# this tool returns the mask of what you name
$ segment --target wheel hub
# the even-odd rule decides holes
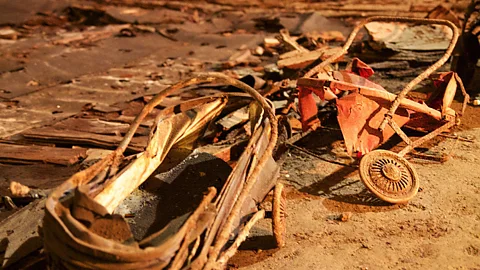
[[[392,181],[397,182],[401,180],[402,174],[400,168],[391,163],[388,163],[383,166],[381,170],[383,176],[389,180]]]

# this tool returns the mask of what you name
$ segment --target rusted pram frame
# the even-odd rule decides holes
[[[390,158],[398,159],[410,172],[412,178],[417,178],[415,171],[410,166],[403,156],[412,151],[417,147],[451,128],[459,123],[459,117],[464,113],[469,97],[459,76],[455,72],[453,75],[464,97],[462,109],[459,113],[450,114],[441,112],[425,105],[408,99],[406,97],[413,87],[428,77],[445,63],[453,52],[459,36],[459,32],[456,26],[449,21],[436,19],[425,19],[401,17],[394,17],[380,16],[369,18],[357,25],[351,33],[341,51],[332,56],[313,68],[297,81],[297,87],[306,87],[312,89],[320,89],[327,88],[355,92],[369,98],[379,99],[386,102],[391,102],[390,107],[377,129],[382,132],[388,124],[400,137],[408,145],[399,152],[396,157],[394,153],[381,150],[372,151],[371,154],[386,155]],[[452,37],[444,55],[436,62],[407,84],[397,96],[388,92],[373,88],[332,79],[320,79],[312,78],[317,74],[325,72],[325,68],[347,53],[355,38],[358,33],[366,24],[372,22],[393,22],[427,24],[435,24],[447,26],[452,30]],[[393,116],[396,112],[399,106],[416,112],[425,114],[443,123],[440,127],[430,132],[417,140],[413,141],[402,131],[400,126],[393,120]],[[407,201],[416,194],[416,190],[411,192],[410,196],[399,199],[389,198],[372,190],[372,181],[365,181],[363,177],[368,177],[368,172],[370,164],[367,166],[361,162],[360,165],[360,172],[365,184],[379,197],[390,202],[397,203],[403,203]],[[370,157],[362,160],[371,160],[372,155]],[[418,185],[418,181],[415,180],[413,184]]]
[[[48,227],[45,231],[47,237],[55,237],[55,231],[62,230],[62,219],[58,216],[56,211],[69,211],[55,209],[57,205],[65,194],[87,184],[96,181],[95,176],[99,175],[108,167],[108,174],[113,175],[119,172],[121,163],[124,159],[123,154],[138,128],[147,115],[153,111],[156,106],[160,104],[165,97],[185,87],[203,83],[215,83],[237,87],[251,96],[262,108],[267,119],[263,123],[269,124],[268,141],[261,157],[254,153],[256,163],[249,171],[240,191],[236,190],[233,201],[225,203],[232,206],[226,207],[225,211],[228,211],[224,219],[220,220],[215,219],[207,226],[205,238],[201,241],[197,240],[194,249],[199,251],[195,257],[188,256],[193,260],[189,269],[217,269],[225,267],[228,260],[234,254],[241,242],[245,240],[249,230],[257,220],[263,218],[265,214],[265,210],[260,210],[252,215],[244,227],[238,233],[234,233],[235,223],[239,216],[243,205],[256,183],[260,181],[275,181],[275,179],[259,178],[260,174],[265,166],[272,158],[272,154],[277,141],[277,119],[273,108],[261,94],[251,87],[242,82],[219,73],[207,73],[190,79],[174,84],[158,94],[146,105],[135,119],[126,135],[116,150],[87,169],[79,172],[66,181],[51,193],[46,202],[46,216],[43,224]],[[181,230],[194,230],[198,219],[217,194],[214,188],[210,188],[197,208],[191,215]],[[189,242],[184,240],[170,264],[170,269],[178,269],[182,268],[189,251]],[[145,250],[138,250],[147,257],[161,256],[153,247]],[[127,262],[134,260],[135,256],[141,256],[141,254],[130,254],[125,250],[118,250],[119,254],[128,258]],[[236,236],[232,245],[227,245],[233,233]],[[148,153],[149,149],[148,145],[144,154],[149,155],[155,153]],[[108,268],[108,264],[98,264]],[[81,245],[82,249],[89,248]],[[198,246],[202,241],[202,247]],[[95,259],[101,262],[101,258]],[[223,202],[219,207],[224,206]]]
[[[413,101],[406,99],[407,94],[412,90],[415,85],[427,78],[447,61],[454,49],[459,36],[459,29],[450,21],[434,19],[426,19],[402,17],[395,17],[379,16],[366,19],[353,29],[341,51],[330,57],[307,72],[303,78],[299,80],[299,84],[314,87],[338,87],[338,89],[353,90],[365,96],[379,98],[392,103],[390,108],[384,119],[378,128],[382,132],[388,123],[396,133],[407,143],[407,147],[398,154],[403,156],[411,151],[415,148],[443,132],[447,131],[457,123],[457,119],[445,115],[441,115],[439,111],[430,108],[426,108]],[[436,62],[407,84],[397,96],[387,92],[383,93],[376,89],[358,85],[351,84],[346,82],[311,79],[316,73],[322,72],[325,67],[333,63],[342,56],[348,53],[348,51],[358,33],[366,24],[371,22],[394,22],[444,25],[448,27],[452,30],[452,38],[444,55]],[[417,140],[413,141],[407,137],[407,136],[393,120],[393,116],[400,105],[408,109],[427,114],[440,121],[447,121],[444,125]],[[460,116],[464,113],[469,97],[460,78],[455,74],[455,78],[461,89],[464,99]]]

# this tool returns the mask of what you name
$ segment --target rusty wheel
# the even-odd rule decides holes
[[[416,195],[419,187],[419,180],[416,172],[407,160],[397,154],[390,151],[382,150],[376,150],[367,154],[361,159],[359,171],[361,179],[368,189],[381,199],[391,203],[406,203]]]
[[[277,247],[282,247],[285,245],[286,229],[286,196],[283,184],[277,183],[274,189],[273,203],[272,210],[272,216],[273,222],[272,220],[273,234],[276,241]]]

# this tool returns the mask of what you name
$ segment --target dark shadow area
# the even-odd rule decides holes
[[[332,127],[321,128],[312,134],[304,138],[296,144],[318,155],[332,154],[333,144],[338,141],[343,139],[341,130],[336,128],[334,125],[330,125]],[[323,180],[301,188],[300,191],[313,195],[318,195],[320,193],[331,194],[331,188],[346,178],[350,174],[358,169],[354,167],[343,167],[333,173],[327,176]],[[327,121],[331,124],[335,120],[330,117]]]
[[[5,252],[8,246],[9,241],[7,236],[1,240],[0,241],[0,259],[1,265],[3,265],[5,258]]]
[[[36,250],[28,255],[17,262],[3,269],[9,269],[13,270],[16,269],[29,270],[48,269],[47,260],[47,259],[43,251],[44,250]]]
[[[260,236],[256,236],[248,238],[247,239],[239,248],[239,250],[266,250],[275,249],[277,246],[274,238],[273,235],[262,235]]]
[[[273,235],[263,235],[261,236],[255,236],[247,239],[239,248],[237,253],[229,260],[227,269],[234,269],[251,265],[257,263],[266,259],[269,257],[273,256],[274,253],[280,250],[276,245]]]
[[[219,192],[232,170],[230,166],[222,160],[212,155],[205,153],[196,153],[189,156],[182,162],[170,170],[164,173],[154,175],[148,181],[155,181],[156,190],[150,190],[155,198],[144,206],[140,212],[135,213],[135,217],[131,221],[132,232],[136,240],[140,240],[162,229],[174,218],[195,210],[203,198],[204,193],[213,185]]]
[[[392,204],[384,201],[378,198],[373,194],[366,190],[365,190],[357,194],[340,195],[325,199],[323,202],[323,204],[328,210],[336,212],[352,212],[356,213],[375,212],[382,212],[391,211],[405,207],[405,205],[401,204]]]
[[[43,242],[40,236],[32,237],[27,240],[12,254],[11,254],[10,258],[4,258],[8,266],[3,269],[46,269],[44,268],[35,268],[36,263],[42,261],[41,258],[44,256],[40,256],[38,253],[39,242]],[[9,260],[16,261],[13,265],[8,265],[8,259]],[[4,239],[1,244],[3,245],[5,243]],[[3,252],[2,257],[5,255]]]
[[[317,195],[320,193],[331,194],[331,188],[346,178],[350,174],[356,171],[358,169],[354,167],[344,167],[327,176],[323,180],[304,187],[300,189],[301,192],[305,192],[313,195]]]
[[[343,140],[343,136],[340,129],[334,126],[333,127],[329,127],[319,128],[313,133],[297,142],[296,145],[303,147],[319,155],[330,153],[333,149],[332,144],[340,140]]]

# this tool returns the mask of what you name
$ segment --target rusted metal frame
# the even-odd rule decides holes
[[[411,146],[413,142],[412,141],[403,131],[394,120],[389,118],[388,121],[388,122],[391,127],[401,138],[406,144],[407,142],[407,147]],[[403,156],[402,154],[399,155]]]
[[[245,184],[240,193],[221,231],[218,233],[218,237],[215,245],[209,253],[209,259],[213,264],[217,260],[221,250],[228,240],[233,228],[233,222],[239,214],[242,206],[258,176],[268,159],[271,155],[275,147],[278,135],[277,124],[277,120],[273,109],[261,95],[257,91],[245,84],[221,74],[216,74],[213,78],[211,73],[204,75],[202,82],[219,82],[235,86],[243,90],[252,96],[261,105],[264,110],[266,115],[269,120],[269,124],[271,128],[268,144],[263,154],[259,159],[257,164],[249,175],[245,181]],[[183,83],[183,87],[188,85]],[[195,83],[198,83],[199,77]]]
[[[245,184],[240,193],[234,205],[221,230],[218,234],[215,244],[210,252],[210,256],[207,264],[206,269],[213,267],[218,258],[222,249],[228,241],[233,230],[233,223],[239,214],[244,202],[251,190],[263,167],[272,153],[275,147],[278,135],[277,124],[277,120],[274,114],[273,108],[265,106],[264,108],[269,120],[271,128],[269,142],[265,150],[264,154],[260,157],[258,162],[246,179]],[[266,105],[268,103],[264,100],[263,100]]]
[[[382,131],[387,123],[387,118],[392,118],[395,113],[401,102],[406,96],[413,87],[425,79],[429,76],[436,70],[442,66],[448,59],[453,51],[457,42],[459,35],[459,30],[452,22],[444,20],[426,20],[422,21],[417,22],[432,24],[438,24],[442,25],[447,26],[453,31],[452,38],[448,47],[445,53],[438,61],[428,68],[405,86],[402,91],[398,94],[396,98],[393,102],[389,111],[380,125],[378,129]]]
[[[463,116],[467,105],[470,100],[470,97],[468,93],[467,93],[465,88],[463,82],[457,73],[456,72],[454,73],[455,79],[460,87],[462,94],[464,98],[463,104],[462,105],[462,109],[460,115]]]
[[[232,211],[228,217],[225,225],[219,239],[227,239],[232,229],[233,221],[240,211],[242,205],[253,185],[261,170],[270,157],[276,144],[277,138],[277,120],[275,116],[273,108],[267,102],[256,90],[241,82],[219,73],[207,73],[197,77],[177,83],[161,92],[150,101],[143,109],[133,122],[130,129],[117,149],[108,157],[93,165],[87,170],[79,172],[53,192],[47,201],[47,208],[49,212],[54,213],[55,201],[57,201],[63,196],[65,192],[89,181],[96,175],[110,165],[115,168],[109,172],[111,176],[115,170],[118,170],[118,165],[122,159],[123,153],[131,140],[136,130],[147,115],[167,96],[177,90],[187,86],[195,84],[216,82],[234,86],[244,91],[252,96],[263,108],[268,119],[271,130],[268,144],[263,154],[260,158],[256,166],[247,178],[245,186],[237,199]],[[56,220],[62,224],[61,220]],[[57,216],[51,216],[57,219]]]
[[[190,264],[193,258],[197,255],[197,251],[200,246],[201,241],[202,239],[202,235],[201,235],[199,236],[198,236],[193,246],[187,259],[187,263]],[[207,229],[208,232],[208,227]],[[207,226],[209,227],[211,226]]]
[[[276,141],[278,136],[277,123],[275,122],[274,129],[270,130],[270,138],[274,137],[275,144],[271,145],[271,138],[264,152],[253,169],[248,175],[243,187],[240,192],[222,228],[217,234],[214,245],[209,252],[209,255],[205,269],[216,269],[219,267],[218,260],[223,249],[229,240],[234,228],[234,223],[240,213],[242,207],[257,179],[264,165],[269,157],[273,153],[273,148],[269,148],[272,146],[275,147]],[[269,109],[273,112],[273,108]],[[275,117],[275,121],[277,121]],[[268,152],[268,156],[266,156]]]
[[[362,86],[350,83],[341,81],[319,79],[309,78],[303,78],[298,80],[302,86],[306,86],[314,92],[322,90],[314,90],[318,87],[325,87],[323,86],[334,88],[343,91],[353,91],[363,95],[369,98],[374,98],[383,100],[389,102],[394,101],[396,97],[395,95],[387,91],[380,90],[372,87]],[[438,120],[443,120],[440,112],[423,104],[414,101],[409,99],[402,100],[400,105],[405,108],[418,112],[426,114]]]
[[[157,106],[162,102],[164,98],[182,88],[193,85],[203,83],[209,83],[216,82],[234,86],[244,91],[251,96],[268,112],[269,105],[261,95],[254,89],[242,82],[229,77],[221,73],[205,73],[198,76],[178,83],[169,87],[158,94],[154,98],[148,102],[132,123],[129,131],[125,134],[124,138],[115,151],[116,155],[113,165],[110,171],[110,175],[116,174],[116,172],[123,153],[127,147],[144,118]],[[274,112],[272,111],[267,113],[267,117],[271,118],[272,131],[274,125],[278,124],[274,121]]]
[[[193,270],[206,269],[205,265],[208,261],[209,264],[215,264],[215,261],[218,256],[214,256],[211,251],[210,248],[214,243],[221,227],[225,222],[235,202],[235,198],[238,198],[242,188],[241,187],[246,180],[238,179],[237,180],[238,174],[243,178],[248,178],[243,174],[244,168],[248,167],[251,161],[250,156],[246,156],[250,159],[245,162],[248,164],[243,164],[237,163],[229,178],[220,192],[215,202],[218,211],[214,223],[208,229],[204,241],[203,246],[198,256],[198,258],[193,261],[190,267]],[[263,134],[265,128],[263,125],[262,130],[258,130],[252,135],[246,148],[239,160],[241,163],[244,154],[251,155],[255,148],[258,141]],[[240,168],[242,174],[234,172]],[[240,180],[242,185],[236,186]],[[209,267],[213,269],[213,266]]]
[[[250,176],[247,180],[256,178],[271,154],[276,144],[277,136],[277,120],[275,116],[275,113],[268,102],[262,97],[260,93],[246,84],[220,73],[206,73],[197,77],[178,83],[163,91],[151,100],[137,117],[132,124],[132,129],[136,129],[140,124],[144,117],[167,96],[173,92],[179,89],[190,85],[202,83],[209,83],[216,82],[234,86],[244,91],[255,99],[260,104],[269,120],[269,123],[271,127],[271,132],[268,145],[267,146],[264,154],[260,159],[258,164]],[[124,149],[133,136],[134,131],[126,134],[124,140],[119,148],[123,145]],[[143,111],[148,110],[147,113]]]
[[[442,133],[446,131],[455,125],[455,121],[451,120],[446,123],[437,129],[422,137],[414,141],[406,147],[401,151],[399,153],[400,156],[404,156],[415,148],[424,143],[428,141]]]
[[[227,263],[230,258],[235,254],[239,247],[245,240],[248,236],[251,229],[259,220],[264,218],[265,216],[265,210],[262,209],[254,214],[238,235],[233,244],[224,252],[221,255],[217,262],[220,268]]]
[[[53,215],[51,210],[47,211],[44,221],[44,225],[52,229],[44,230],[45,238],[45,247],[58,257],[61,254],[68,257],[77,250],[85,251],[85,247],[94,249],[91,243],[87,243],[73,236],[64,223],[59,221],[59,219],[70,223],[77,228],[81,228],[80,223],[70,215],[70,211],[63,206],[56,210],[58,215]],[[158,255],[155,249],[144,250],[139,255],[139,249],[132,247],[131,250],[125,249],[117,249],[116,255],[120,265],[122,263],[129,263],[130,266],[137,265],[136,269],[142,265],[152,264],[146,261],[148,256],[153,261]],[[215,188],[210,188],[208,193],[203,199],[199,206],[188,219],[180,231],[182,240],[187,236],[189,231],[198,224],[198,220],[207,209],[208,204],[210,203],[216,194]],[[80,264],[87,268],[92,268],[91,262],[84,262],[76,261],[74,265],[76,269]],[[140,246],[156,237],[158,233],[148,237],[139,243]],[[106,262],[95,266],[95,268],[104,268],[112,262]],[[145,260],[137,261],[131,260],[136,256],[142,257]],[[114,250],[117,245],[116,241],[110,248]],[[72,263],[70,259],[62,263]],[[105,249],[100,249],[99,252],[105,252]],[[56,235],[60,232],[64,233]],[[66,243],[61,245],[61,242]],[[66,245],[69,248],[65,249]]]

